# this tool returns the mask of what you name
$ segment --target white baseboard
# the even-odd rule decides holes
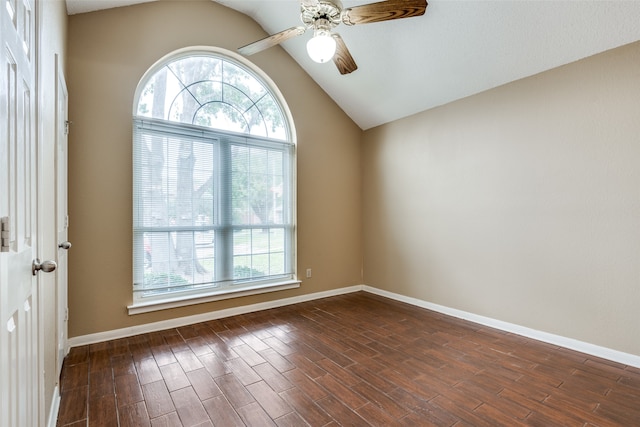
[[[640,356],[619,351],[577,340],[549,333],[502,321],[447,307],[410,297],[363,285],[362,290],[375,294],[423,308],[497,329],[573,350],[626,365],[640,368]]]
[[[56,427],[59,410],[60,402],[61,398],[58,386],[56,386],[54,390],[53,397],[52,396],[51,406],[49,414],[47,423],[47,427]]]
[[[616,362],[635,367],[640,368],[640,356],[622,352],[604,347],[506,322],[413,298],[365,285],[356,285],[348,287],[267,302],[232,308],[191,316],[184,317],[125,328],[70,338],[68,342],[69,347],[73,347],[132,336],[212,320],[294,304],[344,294],[360,291],[364,291],[416,306],[432,310],[447,315],[555,345]]]
[[[294,297],[281,299],[268,302],[230,308],[196,315],[177,318],[125,328],[91,334],[69,338],[67,343],[69,347],[74,347],[106,341],[152,332],[164,330],[227,317],[280,307],[313,300],[360,291],[362,290],[362,285],[357,285],[348,287]]]

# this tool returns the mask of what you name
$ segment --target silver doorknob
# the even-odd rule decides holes
[[[34,276],[40,271],[47,272],[52,272],[56,270],[57,266],[56,262],[51,260],[46,260],[42,262],[37,258],[32,262],[32,273]]]
[[[71,248],[72,246],[72,244],[68,241],[67,241],[60,243],[58,246],[59,248],[67,250]]]

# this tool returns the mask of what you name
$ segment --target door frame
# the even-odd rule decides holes
[[[61,221],[65,230],[65,241],[68,236],[68,187],[67,183],[68,163],[68,91],[59,55],[55,54],[55,103],[56,107],[55,116],[55,171],[55,220],[56,228],[55,235],[57,251],[56,259],[58,266],[56,273],[56,360],[57,377],[61,374],[63,360],[68,352],[68,331],[67,327],[68,317],[68,257],[67,250],[59,247],[60,242],[59,229]],[[64,159],[60,158],[59,144],[64,143]],[[60,173],[64,174],[64,182],[60,183]],[[60,194],[61,184],[64,185],[63,194]],[[63,214],[60,209],[60,204],[64,204]],[[61,105],[62,97],[64,97],[64,105]],[[64,167],[64,171],[59,170]]]

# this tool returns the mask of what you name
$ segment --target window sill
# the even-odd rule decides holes
[[[233,290],[225,290],[196,296],[190,295],[179,296],[162,299],[155,299],[151,301],[137,301],[127,307],[129,315],[132,315],[198,304],[240,297],[298,288],[300,287],[301,281],[297,280],[290,280],[282,282],[255,285]]]

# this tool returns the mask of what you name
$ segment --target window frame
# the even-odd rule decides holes
[[[222,227],[233,236],[233,230],[257,228],[263,229],[280,228],[284,229],[285,246],[293,253],[285,258],[286,267],[291,267],[278,277],[265,280],[253,280],[239,279],[223,282],[211,282],[209,286],[172,293],[170,292],[152,296],[141,296],[140,292],[135,292],[135,282],[144,272],[144,261],[139,257],[136,265],[136,253],[144,244],[141,238],[146,231],[151,231],[146,227],[139,227],[132,232],[133,264],[133,303],[127,307],[129,315],[201,303],[300,287],[301,281],[297,279],[296,184],[296,133],[291,113],[281,93],[273,82],[266,74],[245,58],[235,53],[219,48],[197,47],[181,49],[162,58],[151,67],[140,80],[134,96],[133,113],[134,139],[138,126],[146,126],[148,130],[154,128],[160,132],[170,130],[177,130],[180,135],[193,135],[197,138],[219,139],[216,143],[229,149],[235,145],[245,145],[252,147],[262,144],[273,147],[274,140],[270,138],[183,123],[176,121],[137,116],[138,106],[144,89],[151,79],[167,65],[175,61],[194,56],[208,56],[228,62],[240,68],[260,82],[277,103],[281,111],[287,135],[287,139],[276,141],[281,145],[288,144],[290,152],[285,158],[290,162],[288,169],[290,176],[283,179],[289,187],[287,194],[290,200],[290,221],[281,223],[253,225],[245,224],[240,225],[228,224],[220,226],[208,226],[203,228],[212,229]],[[233,268],[233,238],[222,239],[227,259],[225,269]],[[159,227],[154,230],[168,233],[176,231],[194,231],[198,226],[186,227]],[[137,184],[134,171],[133,184],[135,193]],[[213,283],[221,283],[225,286],[213,287]],[[216,255],[216,263],[223,257]]]

